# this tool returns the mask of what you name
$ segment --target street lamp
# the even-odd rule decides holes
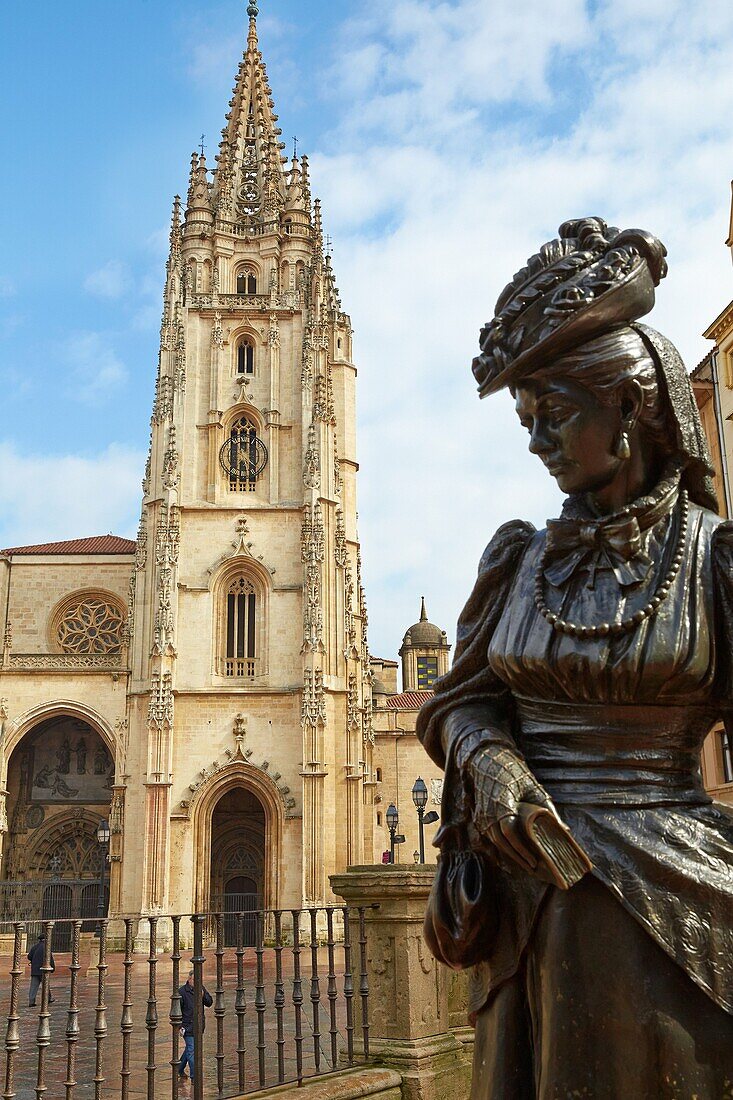
[[[391,802],[386,812],[386,820],[390,835],[390,863],[394,864],[395,860],[395,838],[399,820],[399,816],[398,811],[394,804]]]
[[[437,812],[431,811],[425,814],[425,809],[428,798],[427,786],[422,778],[418,777],[412,789],[412,797],[418,813],[419,829],[419,852],[415,852],[416,862],[425,863],[424,846],[424,826],[440,820]]]
[[[108,821],[102,818],[97,828],[96,834],[101,853],[100,866],[100,874],[97,913],[98,920],[101,922],[105,914],[105,879],[110,839],[111,834]]]
[[[422,778],[418,777],[412,789],[412,798],[418,814],[419,832],[419,861],[422,865],[425,861],[424,846],[424,823],[423,818],[428,799],[428,791],[427,786]]]

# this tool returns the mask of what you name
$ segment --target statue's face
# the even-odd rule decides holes
[[[593,392],[573,380],[558,377],[550,379],[530,379],[517,386],[515,394],[515,407],[521,423],[530,433],[529,451],[539,456],[564,493],[596,492],[611,484],[623,463],[614,453],[621,428],[622,417],[619,405],[602,404]]]

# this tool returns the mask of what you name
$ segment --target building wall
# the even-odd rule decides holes
[[[88,725],[106,746],[118,774],[124,772],[127,747],[126,709],[128,680],[126,647],[116,654],[101,655],[63,652],[56,627],[59,611],[69,602],[99,598],[125,610],[133,555],[121,555],[79,555],[67,557],[38,555],[0,556],[0,620],[4,644],[0,660],[0,879],[23,872],[24,860],[32,855],[37,837],[39,841],[55,820],[71,814],[74,807],[82,817],[86,809],[82,801],[55,804],[50,800],[22,825],[23,858],[9,863],[10,829],[17,826],[17,806],[19,791],[19,760],[33,733],[42,723],[65,716]],[[109,816],[116,792],[110,790],[106,804],[86,807],[89,827],[92,831],[101,816]],[[113,840],[114,869],[116,874],[119,836]],[[90,738],[90,756],[95,742]]]
[[[733,483],[733,365],[733,302],[730,302],[702,334],[714,343],[711,352],[692,374],[692,383],[716,471],[716,487],[722,515],[731,516],[731,487]],[[733,804],[733,782],[726,781],[723,757],[724,728],[718,724],[707,739],[702,754],[703,777],[706,787],[716,799]],[[726,245],[731,246],[730,234]],[[733,203],[730,214],[733,220]]]
[[[412,798],[412,790],[415,780],[421,776],[428,787],[428,801],[425,812],[432,811],[440,812],[440,798],[442,793],[443,773],[429,758],[415,734],[418,709],[402,709],[398,711],[379,708],[374,714],[375,734],[374,763],[375,775],[381,776],[376,785],[376,796],[373,811],[375,832],[372,853],[372,862],[381,863],[383,853],[390,849],[390,837],[386,819],[387,808],[392,802],[399,811],[398,833],[405,836],[405,844],[397,845],[394,862],[408,864],[413,863],[415,851],[419,851],[419,833],[418,816]],[[431,863],[437,859],[437,851],[431,844],[440,825],[440,821],[424,826],[425,861]]]

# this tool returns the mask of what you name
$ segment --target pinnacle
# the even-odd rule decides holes
[[[427,622],[428,620],[425,603],[425,598],[423,595],[421,598],[421,607],[420,622]]]
[[[170,247],[172,253],[178,251],[181,241],[181,200],[179,195],[175,195],[174,199],[171,222],[170,237]]]

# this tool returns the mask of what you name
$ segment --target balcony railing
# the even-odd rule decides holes
[[[369,1059],[369,989],[365,908],[331,907],[315,909],[119,918],[94,922],[96,935],[83,935],[84,920],[43,921],[43,959],[36,1007],[25,1006],[27,922],[0,924],[0,935],[12,953],[0,981],[7,1012],[3,1100],[62,1095],[73,1098],[145,1095],[151,1100],[161,1097],[223,1098],[286,1083],[302,1084],[304,1080]],[[179,1083],[179,1065],[184,1046],[184,1005],[180,990],[193,970],[193,979],[193,1056],[192,1090]],[[54,949],[59,931],[70,944],[67,954]],[[115,940],[125,947],[117,953],[108,948]]]
[[[127,663],[121,653],[35,653],[28,654],[9,652],[5,658],[4,667],[11,671],[41,670],[59,672],[77,670],[110,671],[122,671]]]
[[[258,660],[255,658],[232,658],[226,657],[223,662],[223,672],[226,677],[231,678],[252,678],[256,676],[258,671]]]
[[[239,309],[267,311],[274,309],[285,309],[292,310],[301,308],[304,303],[303,295],[297,291],[286,291],[272,296],[268,294],[259,294],[253,295],[230,293],[220,293],[214,298],[211,293],[195,293],[190,296],[189,302],[192,307],[198,309],[223,309],[228,310]]]

